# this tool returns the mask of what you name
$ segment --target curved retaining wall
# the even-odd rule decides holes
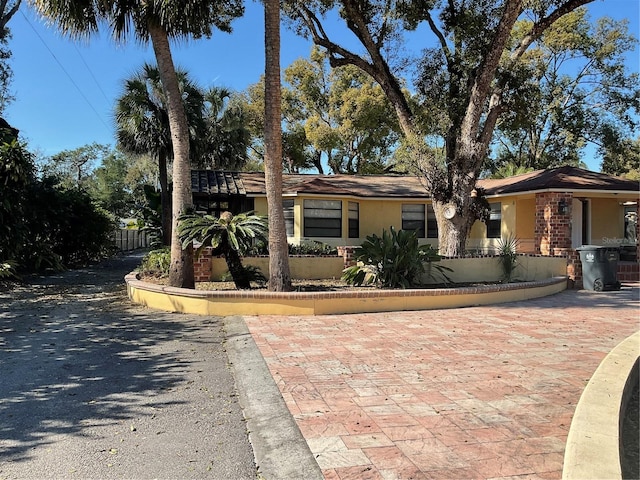
[[[621,438],[623,417],[634,387],[639,381],[640,343],[640,331],[623,341],[605,357],[586,386],[577,405],[568,436],[564,459],[563,480],[592,479],[622,479],[621,460],[622,451]]]
[[[313,292],[272,292],[252,290],[242,291],[208,291],[177,288],[147,283],[140,280],[133,272],[125,277],[129,298],[136,303],[162,310],[207,315],[260,315],[265,314],[286,315],[342,314],[450,308],[501,303],[535,298],[554,294],[566,289],[567,277],[558,277],[531,282],[472,287],[440,289],[425,289]]]

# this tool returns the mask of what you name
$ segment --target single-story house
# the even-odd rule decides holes
[[[640,198],[640,182],[567,166],[553,169],[536,171],[503,179],[483,179],[478,182],[491,206],[489,222],[475,222],[466,246],[473,253],[493,253],[500,239],[513,236],[518,239],[520,253],[567,256],[571,263],[578,263],[575,248],[587,244],[621,247],[621,260],[638,261],[638,202]],[[289,243],[318,241],[335,246],[358,246],[371,234],[378,234],[389,227],[418,230],[422,243],[438,244],[437,225],[430,198],[418,177],[387,175],[356,176],[350,175],[312,175],[296,174],[283,176],[283,205]],[[267,209],[264,173],[227,172],[196,170],[192,173],[193,200],[196,210],[216,215],[225,210],[235,213],[252,210],[266,215]]]

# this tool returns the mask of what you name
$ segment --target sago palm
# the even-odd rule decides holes
[[[201,244],[196,253],[197,256],[204,247],[213,247],[212,255],[223,255],[237,289],[250,289],[250,274],[242,264],[241,257],[252,245],[253,241],[266,241],[268,228],[266,218],[250,213],[242,213],[235,216],[228,211],[221,213],[220,218],[210,215],[185,214],[180,217],[178,227],[178,234],[184,246],[199,241]]]
[[[123,0],[33,0],[33,4],[42,15],[54,21],[62,32],[77,37],[96,33],[100,24],[107,25],[117,39],[123,39],[130,33],[139,41],[146,43],[150,41],[153,47],[167,101],[167,106],[174,158],[173,173],[173,216],[176,220],[192,203],[189,149],[189,131],[178,81],[172,57],[169,40],[175,38],[211,36],[213,26],[224,31],[230,31],[230,22],[243,13],[242,0],[205,0],[201,1],[185,0],[145,0],[141,1]],[[174,227],[172,234],[169,284],[173,286],[193,288],[194,284],[192,247],[183,248]]]

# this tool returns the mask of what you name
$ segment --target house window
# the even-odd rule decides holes
[[[402,229],[407,231],[416,230],[419,238],[425,238],[425,204],[402,204]]]
[[[356,202],[348,202],[348,224],[349,238],[359,238],[359,204]]]
[[[304,200],[304,237],[325,237],[338,238],[342,236],[342,202],[338,200]]]
[[[285,224],[286,234],[289,238],[294,236],[294,199],[283,199],[283,208]]]
[[[427,205],[427,238],[438,238],[438,229],[437,222],[434,209],[432,205]]]
[[[487,238],[501,238],[501,202],[495,203],[490,203],[490,213],[489,218],[487,222]]]
[[[230,210],[229,203],[228,201],[224,201],[210,200],[206,198],[195,198],[194,201],[194,207],[196,212],[216,216],[214,217],[219,218],[222,213]],[[234,213],[240,213],[238,212],[231,212]]]

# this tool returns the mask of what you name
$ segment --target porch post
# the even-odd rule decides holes
[[[581,283],[582,275],[581,266],[577,252],[572,249],[572,238],[571,221],[573,194],[569,192],[542,192],[535,195],[536,202],[535,237],[535,245],[536,253],[547,256],[564,256],[567,260],[567,274],[572,285]]]

